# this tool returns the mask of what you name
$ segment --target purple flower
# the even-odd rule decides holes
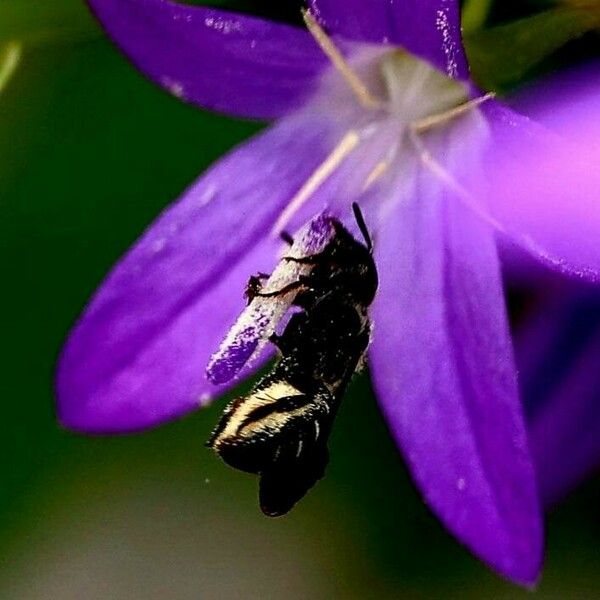
[[[545,186],[528,152],[539,151],[538,165],[567,155],[560,140],[493,99],[458,116],[447,114],[469,98],[466,61],[460,38],[458,2],[447,0],[409,0],[390,2],[312,0],[311,9],[353,66],[343,78],[309,33],[298,28],[207,8],[180,5],[163,0],[90,0],[91,6],[112,37],[143,73],[186,101],[239,116],[278,119],[269,129],[225,156],[156,221],[108,276],[71,334],[60,360],[57,383],[60,421],[70,428],[93,433],[129,432],[153,426],[200,408],[233,384],[213,385],[205,377],[205,367],[244,305],[242,293],[250,273],[273,270],[282,247],[275,234],[283,227],[294,232],[325,208],[352,229],[350,202],[360,204],[374,237],[380,286],[372,311],[374,331],[369,360],[376,392],[391,430],[428,505],[463,543],[494,569],[517,582],[533,583],[538,575],[543,554],[542,510],[519,397],[496,246],[498,231],[550,265],[595,278],[600,264],[600,247],[595,243],[600,225],[573,200],[572,171]],[[400,45],[429,62],[420,61],[398,50]],[[531,193],[547,193],[555,205]]]

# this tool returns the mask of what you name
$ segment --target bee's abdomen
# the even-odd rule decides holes
[[[302,392],[285,380],[277,378],[277,369],[273,374],[262,380],[248,396],[234,400],[227,409],[208,443],[230,466],[247,472],[260,473],[274,464],[300,457],[303,453],[309,451],[328,430],[331,398],[326,389],[308,394]]]

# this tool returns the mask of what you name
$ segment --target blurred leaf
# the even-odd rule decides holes
[[[486,21],[492,6],[493,0],[466,0],[462,8],[461,15],[461,24],[463,32],[467,33],[476,31],[481,28],[482,28]]]
[[[503,91],[521,81],[531,69],[569,41],[599,27],[600,23],[600,2],[593,11],[589,6],[584,8],[578,5],[556,7],[535,15],[485,30],[477,31],[465,37],[465,44],[474,80],[485,90]]]
[[[0,0],[0,43],[18,40],[30,45],[61,41],[74,41],[102,35],[101,31],[83,0],[54,0],[50,1],[28,0]]]
[[[0,94],[8,83],[16,70],[21,59],[22,51],[21,43],[16,42],[9,42],[0,53]]]

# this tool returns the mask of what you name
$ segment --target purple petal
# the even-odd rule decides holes
[[[92,9],[113,40],[145,75],[179,97],[202,107],[245,117],[270,118],[281,116],[300,106],[310,93],[327,61],[310,35],[302,29],[215,9],[176,3],[165,0],[88,0]]]
[[[485,158],[483,172],[477,172],[477,181],[469,183],[473,196],[485,198],[490,212],[512,239],[552,268],[590,280],[597,280],[600,276],[600,204],[599,200],[600,180],[600,146],[567,140],[545,129],[540,125],[512,111],[498,102],[488,102],[484,107],[492,128],[492,142]],[[574,130],[582,133],[587,126],[600,134],[600,128],[589,115],[586,123],[574,121]]]
[[[599,363],[600,349],[600,331],[596,331],[594,338],[586,345],[577,361],[572,365],[569,373],[548,399],[546,405],[535,417],[530,427],[530,434],[532,451],[536,464],[541,497],[545,505],[549,506],[560,500],[600,465],[600,409],[598,399],[598,391],[600,387]]]
[[[257,271],[267,271],[274,266],[281,242],[269,235],[269,229],[282,208],[328,152],[328,126],[296,118],[285,121],[226,156],[188,190],[181,200],[166,211],[150,228],[115,268],[98,291],[70,336],[60,360],[57,383],[60,419],[67,427],[88,432],[121,432],[149,427],[189,412],[223,391],[224,387],[214,387],[205,377],[206,364],[244,305],[243,291],[249,276]]]
[[[511,107],[566,137],[572,137],[580,142],[583,135],[586,143],[600,144],[596,123],[600,109],[600,61],[594,61],[554,74],[529,87],[511,100]]]
[[[464,78],[468,77],[468,67],[461,37],[460,24],[460,8],[457,0],[410,0],[370,2],[363,0],[309,0],[315,17],[332,33],[360,41],[398,45],[429,61],[450,76]]]
[[[489,228],[447,192],[443,193],[422,173],[411,202],[400,203],[377,236],[377,255],[381,284],[373,309],[374,336],[371,357],[374,382],[386,419],[426,500],[448,528],[479,557],[508,578],[529,584],[537,580],[542,558],[542,528],[540,510],[518,392],[495,245]]]
[[[598,400],[600,385],[600,296],[597,291],[587,290],[570,282],[562,290],[546,292],[531,318],[519,329],[516,340],[517,360],[522,377],[524,396],[528,413],[531,449],[535,462],[541,497],[546,506],[550,506],[562,498],[600,465],[600,407]]]

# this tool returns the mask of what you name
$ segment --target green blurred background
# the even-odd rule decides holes
[[[239,122],[182,105],[145,81],[104,38],[78,0],[0,0],[0,43],[24,40],[24,51],[15,73],[0,92],[0,256],[3,287],[2,302],[2,419],[0,483],[0,599],[71,599],[352,598],[521,598],[530,594],[492,575],[453,540],[423,506],[388,435],[364,375],[357,378],[343,406],[332,438],[329,474],[288,517],[272,520],[263,517],[256,504],[256,479],[228,469],[202,446],[225,401],[152,433],[122,438],[84,438],[59,429],[54,419],[52,382],[55,360],[68,329],[107,270],[163,207],[223,152],[259,129],[259,125]],[[549,515],[547,564],[536,598],[600,598],[600,480],[591,480]],[[487,2],[476,0],[468,8],[488,18],[473,16],[473,30],[508,22],[546,9],[535,4],[504,3],[487,13]],[[532,65],[545,70],[589,48],[589,37],[567,44],[567,54],[548,50],[540,68],[537,56],[516,75],[508,75],[497,86],[517,81]],[[494,49],[493,36],[472,39]],[[278,5],[278,18],[290,15]],[[259,11],[270,12],[265,1]]]

